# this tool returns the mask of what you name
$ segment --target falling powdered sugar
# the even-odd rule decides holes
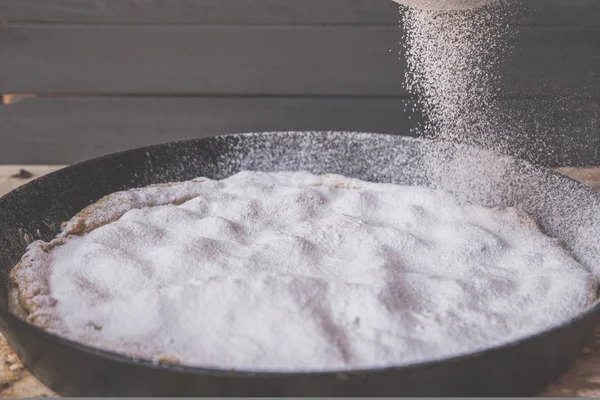
[[[597,279],[554,239],[544,235],[532,219],[515,208],[495,209],[461,203],[446,192],[427,188],[367,182],[335,175],[316,175],[300,172],[242,172],[221,181],[205,179],[114,193],[73,219],[50,245],[35,241],[12,276],[19,286],[21,302],[30,305],[29,320],[55,333],[83,343],[137,357],[213,368],[282,371],[343,370],[401,365],[462,354],[512,341],[558,324],[576,315],[594,300]]]
[[[471,9],[492,3],[498,0],[392,0],[403,5],[419,9],[441,11],[451,11]]]
[[[509,24],[513,11],[514,1],[501,0],[478,8],[452,12],[448,12],[406,8],[402,14],[405,33],[404,54],[407,61],[406,83],[409,91],[418,97],[427,120],[422,133],[432,137],[491,148],[497,147],[507,133],[503,130],[504,112],[499,102],[495,82],[499,78],[497,68],[501,61],[505,59],[511,50],[510,39],[516,34]]]

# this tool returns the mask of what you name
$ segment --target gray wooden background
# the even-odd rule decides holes
[[[410,135],[423,116],[403,111],[413,100],[403,86],[405,62],[398,54],[402,37],[398,5],[388,0],[0,0],[0,94],[4,94],[4,104],[0,105],[0,163],[69,163],[120,150],[154,143],[234,132],[285,130],[349,130]],[[515,54],[502,65],[501,96],[510,107],[519,111],[527,143],[523,154],[541,156],[548,165],[600,165],[600,0],[522,0],[521,12],[515,22],[519,32]],[[542,150],[541,142],[551,144]]]

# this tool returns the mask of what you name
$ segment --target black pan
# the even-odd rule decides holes
[[[343,373],[271,373],[229,372],[179,366],[160,366],[91,348],[50,335],[8,314],[6,310],[9,271],[24,252],[28,240],[48,240],[58,233],[60,222],[67,220],[87,205],[112,192],[156,183],[185,180],[200,176],[223,178],[243,169],[270,171],[281,170],[305,170],[315,173],[337,173],[372,181],[437,186],[451,191],[464,200],[474,200],[486,205],[510,205],[517,203],[536,216],[544,231],[563,240],[581,261],[595,271],[600,271],[600,245],[588,238],[600,233],[600,200],[591,190],[563,176],[539,169],[520,161],[471,148],[394,136],[372,134],[303,132],[233,135],[166,144],[114,154],[75,165],[35,180],[0,199],[0,323],[0,328],[25,365],[47,386],[64,396],[524,396],[536,394],[563,372],[576,357],[597,324],[600,307],[596,306],[560,326],[514,343],[459,357],[422,364]],[[429,168],[434,164],[445,168]]]

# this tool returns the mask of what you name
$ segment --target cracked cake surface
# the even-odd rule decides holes
[[[50,242],[35,241],[11,272],[12,288],[9,310],[37,326],[83,344],[157,362],[229,369],[289,371],[336,370],[381,367],[432,360],[479,350],[518,339],[561,323],[581,312],[595,300],[598,279],[561,246],[559,241],[543,234],[533,219],[517,208],[494,209],[472,204],[462,204],[446,192],[425,188],[366,182],[337,175],[314,175],[303,172],[270,173],[245,171],[220,181],[203,178],[112,193],[91,205],[63,224],[61,232]]]

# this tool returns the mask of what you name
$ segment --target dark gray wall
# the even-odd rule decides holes
[[[398,55],[402,38],[397,5],[387,0],[0,0],[0,93],[35,93],[38,97],[0,106],[0,163],[68,163],[127,148],[159,142],[231,132],[308,129],[373,131],[388,133],[411,134],[422,116],[404,111],[412,100],[403,86],[405,62]],[[515,23],[519,32],[515,54],[502,64],[501,96],[521,113],[528,147],[524,152],[552,165],[600,165],[600,0],[522,0],[523,7]],[[549,152],[541,150],[541,142],[551,143]]]

